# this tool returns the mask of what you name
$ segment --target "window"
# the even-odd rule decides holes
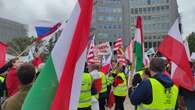
[[[147,0],[147,4],[150,5],[151,4],[151,0]]]
[[[134,13],[134,9],[132,7],[131,12],[133,15]]]
[[[152,42],[149,42],[149,48],[152,48]]]
[[[147,42],[144,43],[145,48],[148,48]]]
[[[139,14],[142,14],[142,8],[139,8]]]
[[[143,8],[143,13],[146,13],[147,12],[146,8]]]
[[[135,9],[135,14],[138,14],[138,8]]]
[[[169,0],[166,0],[167,3],[169,3]]]
[[[153,42],[153,47],[157,47],[157,44],[156,46],[157,42]]]

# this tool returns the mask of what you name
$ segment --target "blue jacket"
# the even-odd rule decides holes
[[[153,99],[152,98],[152,89],[151,84],[149,80],[143,80],[135,90],[129,92],[129,96],[132,104],[135,105],[140,105],[142,103],[147,104],[151,104]],[[156,75],[151,78],[153,78],[157,79],[165,88],[169,88],[173,86],[173,83],[171,79],[165,75],[161,73],[157,73]]]

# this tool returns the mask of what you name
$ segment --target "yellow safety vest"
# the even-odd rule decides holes
[[[78,108],[85,108],[91,106],[91,100],[92,96],[91,93],[92,79],[89,73],[83,73],[83,76],[82,83],[80,96]]]
[[[160,82],[153,78],[149,78],[150,81],[152,86],[152,93],[153,99],[152,103],[148,105],[146,104],[140,104],[142,105],[138,106],[138,110],[175,110],[175,107],[178,94],[178,89],[175,85],[168,90],[166,91],[164,87]]]
[[[4,82],[5,78],[6,77],[0,76],[0,81],[3,82]]]
[[[138,70],[137,75],[138,73],[143,81],[143,77],[144,71],[143,70],[139,71]]]
[[[102,83],[102,88],[100,92],[101,93],[103,93],[107,91],[107,82],[106,75],[102,72],[100,72],[100,75]]]
[[[114,95],[117,96],[126,96],[127,94],[127,81],[124,73],[119,73],[117,76],[121,77],[123,81],[123,83],[118,85],[119,86],[114,87]]]

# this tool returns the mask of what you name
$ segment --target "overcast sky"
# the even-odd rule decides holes
[[[0,17],[6,18],[26,24],[31,24],[37,20],[46,20],[53,21],[64,20],[69,15],[70,11],[74,5],[75,1],[76,0],[0,0]],[[179,10],[180,14],[181,12],[183,26],[184,30],[184,34],[185,36],[192,32],[193,31],[195,31],[195,0],[178,0]]]

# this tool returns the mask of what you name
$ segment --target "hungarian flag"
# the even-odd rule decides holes
[[[175,84],[177,84],[177,85],[187,89],[190,90],[192,90],[193,86],[193,82],[194,80],[192,74],[192,70],[189,63],[188,57],[186,52],[185,47],[183,43],[183,40],[179,30],[179,20],[177,19],[173,26],[172,26],[170,30],[164,39],[161,43],[159,48],[159,52],[166,57],[172,62],[172,72],[171,76]]]
[[[38,78],[29,92],[27,96],[23,105],[22,110],[77,110],[78,101],[79,101],[81,82],[82,84],[82,74],[84,70],[84,66],[86,61],[87,45],[90,28],[91,19],[92,13],[92,0],[78,0],[70,17],[62,32],[61,36],[54,47],[52,52]]]
[[[136,71],[138,71],[142,70],[143,67],[145,62],[144,59],[145,59],[144,56],[145,58],[144,53],[144,41],[142,29],[142,20],[141,16],[138,16],[137,18],[136,31],[135,38],[134,47],[135,59],[136,63],[135,61],[136,65]]]
[[[4,43],[0,41],[0,67],[2,67],[6,62],[6,57],[7,45]]]

